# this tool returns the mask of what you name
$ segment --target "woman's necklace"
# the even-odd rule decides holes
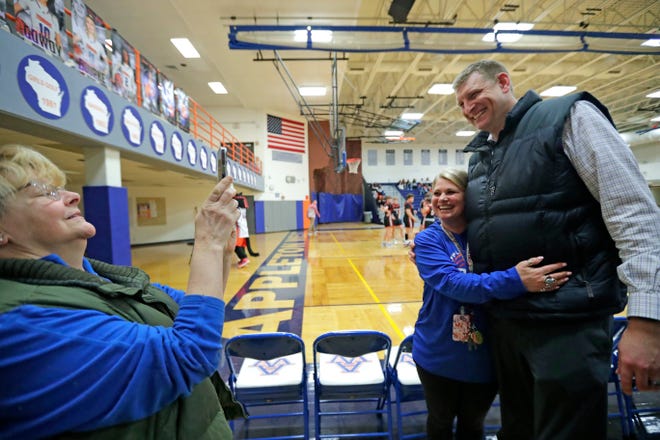
[[[465,252],[453,233],[444,227],[441,221],[441,228],[451,241],[467,263],[469,272],[473,272],[473,264],[470,253],[469,248],[469,244],[466,245]]]

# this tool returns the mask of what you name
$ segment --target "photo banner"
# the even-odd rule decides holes
[[[173,82],[166,77],[160,70],[158,73],[158,84],[160,103],[160,115],[173,125],[176,125],[176,107]]]
[[[64,23],[64,5],[62,1],[50,1],[43,3],[37,0],[16,0],[9,2],[5,1],[5,11],[12,11],[16,19],[14,33],[19,36],[25,41],[64,61],[68,60],[68,40]],[[9,4],[13,4],[12,9],[7,9]]]
[[[110,71],[109,58],[104,44],[107,37],[106,29],[104,21],[92,10],[84,4],[83,0],[72,0],[71,19],[71,25],[73,36],[73,55],[79,70],[83,75],[91,77],[100,84],[106,87],[110,88]]]
[[[174,93],[175,93],[177,112],[177,124],[180,128],[186,132],[189,132],[190,126],[190,121],[189,117],[190,113],[189,106],[189,98],[185,91],[179,88],[175,88]]]
[[[151,63],[142,55],[140,57],[140,85],[142,101],[141,106],[157,115],[160,115],[159,104],[158,76],[158,72],[155,66]]]
[[[8,20],[6,17],[7,5],[7,1],[5,0],[0,0],[0,30],[11,32],[9,25]],[[13,4],[12,6],[12,11],[13,9]]]
[[[114,29],[111,36],[112,46],[112,67],[111,71],[112,77],[111,81],[113,91],[134,104],[137,102],[137,86],[135,74],[136,64],[136,56],[134,48]]]

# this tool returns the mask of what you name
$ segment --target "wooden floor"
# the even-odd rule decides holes
[[[310,237],[301,231],[260,234],[251,236],[252,248],[261,255],[250,258],[251,262],[244,268],[238,269],[235,259],[225,295],[226,311],[223,337],[228,338],[242,333],[273,331],[288,331],[301,335],[306,345],[308,363],[312,357],[311,348],[315,338],[326,331],[353,329],[374,329],[387,333],[392,339],[393,345],[398,345],[405,335],[412,333],[421,301],[423,284],[414,265],[407,258],[407,248],[400,243],[391,247],[382,247],[383,226],[358,223],[322,224],[317,235]],[[133,264],[147,271],[153,280],[185,291],[189,270],[188,263],[192,246],[186,243],[134,247],[132,252]],[[608,424],[608,440],[622,439],[619,419],[611,419]],[[492,409],[485,423],[499,425],[499,409]],[[419,430],[424,430],[424,418],[417,421]],[[616,411],[616,403],[610,398],[611,413]]]
[[[260,256],[250,257],[250,263],[244,268],[238,269],[235,259],[225,297],[227,305],[223,337],[228,338],[241,333],[271,331],[288,331],[301,335],[307,347],[307,353],[310,359],[313,340],[323,332],[350,329],[375,329],[388,334],[395,346],[412,331],[421,302],[423,284],[414,265],[407,258],[408,248],[399,243],[391,247],[382,247],[383,228],[373,224],[353,223],[336,223],[319,226],[317,235],[310,237],[301,231],[269,233],[250,236],[252,247]],[[135,247],[132,252],[133,264],[145,270],[154,281],[182,289],[186,288],[189,269],[190,243],[171,244]]]

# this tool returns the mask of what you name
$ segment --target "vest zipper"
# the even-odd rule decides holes
[[[593,299],[594,298],[594,294],[593,289],[590,282],[588,281],[586,275],[585,277],[585,273],[586,269],[583,269],[582,272],[582,276],[584,284],[587,290],[587,293],[588,297]]]

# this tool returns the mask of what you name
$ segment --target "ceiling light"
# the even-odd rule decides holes
[[[400,117],[401,119],[406,120],[421,120],[423,116],[423,113],[417,113],[409,112],[407,113],[403,113]]]
[[[192,44],[187,38],[171,38],[170,40],[173,44],[185,58],[201,58],[199,53]]]
[[[660,47],[660,39],[656,39],[651,39],[644,41],[646,42],[641,43],[641,46],[656,47]]]
[[[540,93],[541,96],[556,97],[563,96],[575,90],[578,87],[572,86],[553,86]]]
[[[645,96],[648,98],[660,98],[660,91],[656,91],[656,92],[651,93]]]
[[[299,92],[302,96],[325,96],[326,94],[326,87],[316,86],[304,86],[298,88]]]
[[[463,130],[455,133],[455,136],[462,137],[466,137],[473,136],[476,132],[472,130]]]
[[[306,42],[308,39],[308,32],[311,31],[311,38],[312,42],[321,43],[327,43],[332,41],[332,31],[328,30],[316,29],[312,30],[310,26],[305,30],[294,30],[294,41],[299,42]]]
[[[498,22],[493,28],[495,31],[506,30],[527,31],[535,28],[533,23],[520,22],[514,23],[516,22]]]
[[[450,95],[454,93],[454,92],[453,88],[451,84],[441,83],[436,83],[426,92],[429,94],[446,95]]]
[[[508,33],[498,33],[501,31],[526,31],[530,30],[534,27],[534,23],[498,22],[493,28],[495,32],[487,33],[481,40],[485,42],[495,42],[495,35],[497,32],[497,41],[501,43],[511,43],[517,41],[522,38],[523,34],[506,32]]]
[[[384,136],[389,137],[396,137],[401,136],[403,135],[403,131],[397,130],[387,130],[384,132]]]
[[[227,94],[228,92],[222,83],[217,81],[215,82],[208,82],[209,87],[213,90],[214,93],[219,94]]]

